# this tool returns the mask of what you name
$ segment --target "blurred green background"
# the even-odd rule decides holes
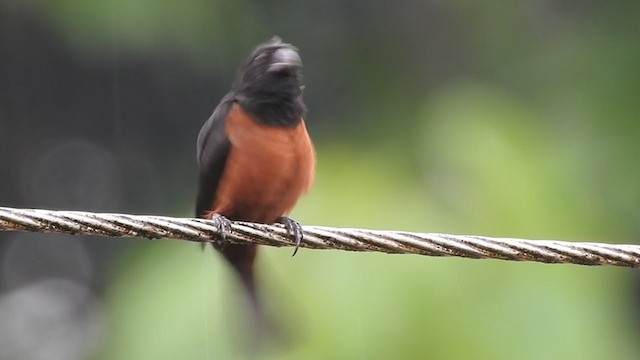
[[[0,205],[192,216],[196,185],[195,140],[199,129],[229,87],[238,66],[255,45],[276,34],[300,48],[305,64],[307,122],[318,151],[317,183],[311,193],[299,203],[292,216],[304,224],[605,242],[636,242],[640,236],[640,100],[640,2],[554,1],[328,1],[313,3],[277,0],[265,2],[213,0],[161,1],[0,0]],[[290,341],[261,355],[268,359],[639,359],[640,278],[634,270],[306,250],[291,258],[291,249],[263,248],[259,261],[259,275],[270,310],[287,330]],[[0,233],[0,359],[232,359],[245,357],[246,320],[234,278],[218,256],[191,243]]]

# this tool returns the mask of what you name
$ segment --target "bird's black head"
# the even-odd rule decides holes
[[[290,44],[282,42],[281,38],[275,37],[269,41],[260,45],[255,49],[239,72],[234,87],[235,99],[246,110],[256,116],[259,121],[267,124],[285,126],[296,126],[306,111],[302,96],[302,62],[297,48]]]

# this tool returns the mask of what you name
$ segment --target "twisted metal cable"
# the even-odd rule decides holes
[[[313,226],[303,226],[304,234],[301,247],[317,249],[338,249],[352,251],[373,251],[398,254],[405,253],[432,256],[452,256],[476,259],[496,259],[516,261],[530,261],[546,263],[567,263],[585,265],[610,265],[628,267],[640,267],[640,245],[619,245],[599,243],[584,243],[549,240],[532,240],[508,238],[496,238],[468,235],[453,235],[434,233],[417,233],[401,231],[384,231]],[[75,235],[94,235],[116,237],[171,238],[199,242],[212,242],[217,240],[218,228],[215,222],[209,220],[173,217],[44,210],[40,209],[21,209],[0,207],[0,231],[21,231],[51,233],[63,233]],[[231,231],[226,234],[226,240],[234,243],[267,245],[280,247],[295,245],[282,226],[239,222],[233,222]]]

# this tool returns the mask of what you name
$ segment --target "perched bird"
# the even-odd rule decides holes
[[[276,37],[256,48],[241,68],[231,89],[222,99],[209,119],[204,124],[197,139],[197,156],[199,175],[196,209],[196,216],[216,221],[223,237],[213,245],[226,259],[239,276],[257,316],[264,316],[256,289],[254,270],[257,246],[225,243],[224,232],[230,229],[230,220],[244,221],[270,224],[282,222],[298,246],[302,238],[302,230],[299,223],[287,217],[301,195],[309,191],[313,182],[316,162],[314,148],[306,129],[304,119],[306,108],[303,101],[302,62],[297,48]]]

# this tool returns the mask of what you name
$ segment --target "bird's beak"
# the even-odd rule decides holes
[[[295,48],[283,47],[276,50],[273,55],[273,60],[272,64],[268,67],[268,72],[279,72],[285,70],[300,68],[302,67],[302,61],[298,52]]]

